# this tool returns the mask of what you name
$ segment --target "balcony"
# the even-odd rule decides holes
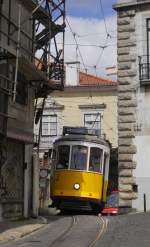
[[[139,59],[139,76],[140,84],[143,85],[150,85],[150,57],[146,56],[148,55],[142,55],[144,56],[140,56]]]

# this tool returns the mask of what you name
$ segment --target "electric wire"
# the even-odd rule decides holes
[[[85,73],[87,73],[87,69],[85,65],[84,60],[79,47],[78,44],[75,33],[74,33],[70,24],[67,18],[66,17],[66,21],[70,29],[76,44],[76,49],[78,50],[80,57],[82,61],[83,66],[85,71]],[[90,84],[88,88],[89,90],[89,97],[91,100],[91,101],[93,105],[92,91],[90,86]],[[89,80],[87,75],[87,82],[89,85]]]
[[[72,28],[66,16],[66,21],[69,27],[75,41],[76,45],[78,51],[83,64],[85,71],[86,73],[86,69],[82,55],[80,50],[79,47],[76,37],[75,32],[73,32]]]
[[[97,67],[94,65],[86,65],[87,70],[90,70],[88,69],[93,70],[97,70],[95,71],[102,69],[103,68],[110,67],[110,65],[103,66],[99,67]],[[67,66],[73,69],[77,68],[76,67],[69,64]],[[99,76],[97,75],[96,75],[97,77]],[[81,64],[82,64],[82,63],[81,62]],[[116,67],[116,66],[115,65],[115,67]]]
[[[81,58],[84,69],[87,74],[87,72],[88,70],[86,66],[85,65],[83,57],[79,47],[79,45],[76,38],[77,34],[74,32],[73,31],[73,30],[69,22],[67,17],[66,16],[66,21],[70,30],[72,34],[76,45],[76,49],[78,50],[80,58]],[[105,19],[102,3],[100,0],[100,4],[102,13],[105,26],[105,30],[107,35],[105,43],[106,43],[109,37],[111,38],[111,37],[108,32]],[[95,70],[96,73],[96,68],[102,56],[103,52],[106,47],[104,46],[99,46],[99,48],[102,48],[102,52],[101,50],[100,55],[98,58],[96,65],[94,66]],[[91,98],[91,101],[93,105],[92,91],[91,86],[90,88],[89,79],[87,75],[87,82],[89,85],[89,98]]]
[[[68,46],[78,46],[76,45],[83,47],[94,47],[103,49],[113,46],[117,46],[117,43],[104,45],[89,44],[83,44],[77,43],[79,44],[68,43],[66,43],[63,45]],[[58,42],[57,44],[61,44],[63,43]],[[53,42],[52,45],[55,45]]]
[[[99,2],[100,6],[103,19],[106,33],[107,37],[110,37],[111,39],[111,36],[108,32],[108,31],[105,18],[103,7],[102,0],[99,0]]]

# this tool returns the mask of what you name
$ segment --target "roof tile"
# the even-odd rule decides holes
[[[99,77],[92,75],[82,72],[80,72],[79,78],[79,82],[80,86],[108,86],[106,85],[110,86],[113,85],[111,86],[116,86],[117,84],[117,82],[115,81],[110,80],[102,78],[103,77]]]

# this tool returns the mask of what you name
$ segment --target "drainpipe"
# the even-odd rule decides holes
[[[38,154],[39,153],[35,152],[33,154],[33,194],[32,205],[33,211],[32,213],[33,217],[38,217],[39,205],[39,159]]]

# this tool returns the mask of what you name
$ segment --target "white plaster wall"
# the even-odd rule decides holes
[[[70,65],[67,66],[66,64],[66,75],[65,84],[68,86],[77,86],[79,83],[79,67],[78,69],[79,65],[77,64],[73,64],[72,66]]]
[[[137,167],[134,171],[134,174],[133,174],[136,178],[136,182],[138,185],[138,199],[133,201],[133,207],[137,208],[139,211],[143,211],[143,197],[144,193],[146,194],[147,208],[147,210],[150,210],[150,135],[148,136],[136,136],[135,141],[136,146],[137,148],[137,152],[134,158],[137,162]]]
[[[139,199],[133,200],[132,207],[137,209],[138,211],[143,212],[144,210],[144,193],[146,196],[146,210],[149,211],[150,209],[150,190],[149,192],[150,184],[150,177],[145,178],[139,177],[138,178],[137,176],[136,181],[138,185],[138,198]]]
[[[150,210],[150,154],[150,107],[149,109],[150,101],[150,91],[149,87],[140,86],[140,82],[138,78],[136,85],[136,97],[137,101],[136,120],[136,127],[138,127],[138,131],[136,132],[136,136],[134,140],[134,145],[135,143],[138,152],[134,155],[134,159],[137,163],[137,167],[133,172],[133,176],[136,177],[136,182],[138,186],[138,199],[133,200],[132,204],[133,208],[135,208],[140,211],[144,211],[144,194],[146,194],[147,210]],[[146,18],[149,18],[150,14],[150,11],[148,10],[141,12],[141,9],[136,15],[136,31],[137,51],[136,49],[137,56],[141,56],[146,55],[147,51],[146,46]]]

